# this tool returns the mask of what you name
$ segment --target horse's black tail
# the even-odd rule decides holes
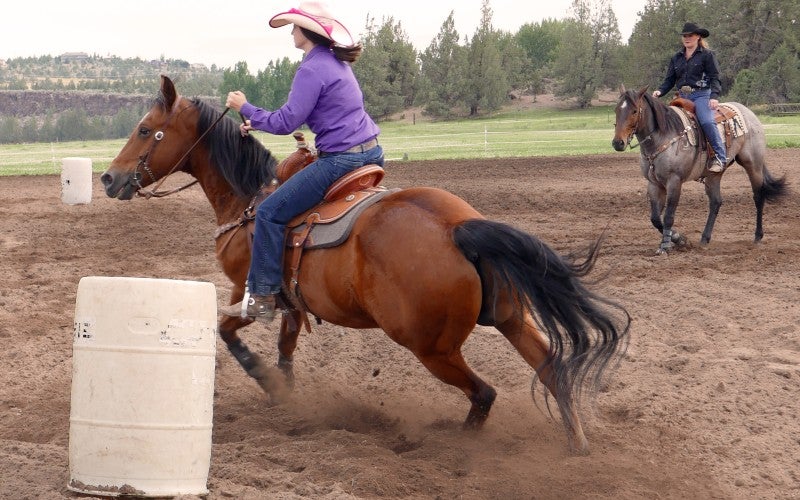
[[[559,395],[579,395],[586,388],[597,388],[607,367],[625,351],[631,318],[623,307],[587,289],[580,279],[593,268],[602,238],[588,248],[588,255],[580,262],[577,256],[560,256],[536,237],[503,223],[473,218],[454,228],[453,234],[454,242],[464,255],[480,269],[490,269],[494,276],[481,276],[484,280],[489,279],[503,289],[512,291],[516,301],[529,311],[540,329],[547,335],[550,345],[550,362]]]
[[[788,194],[788,188],[785,175],[776,179],[770,173],[765,166],[763,173],[763,181],[754,196],[756,197],[756,202],[778,202]]]

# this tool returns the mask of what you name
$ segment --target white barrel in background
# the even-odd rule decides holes
[[[69,445],[69,490],[96,495],[174,496],[182,494],[206,495],[211,451],[217,312],[215,286],[211,283],[161,279],[110,277],[84,277],[79,281],[75,311]]]
[[[61,186],[61,197],[63,203],[72,205],[79,204],[90,204],[92,196],[92,162],[90,158],[67,157],[62,159]]]

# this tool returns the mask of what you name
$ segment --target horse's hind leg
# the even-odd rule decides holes
[[[767,169],[764,158],[764,147],[748,150],[747,156],[743,153],[738,154],[736,159],[744,168],[749,178],[753,193],[753,198],[756,210],[756,224],[754,238],[754,242],[758,243],[763,239],[763,212],[766,201],[776,201],[783,197],[787,192],[786,187],[785,178],[773,178]]]
[[[559,394],[549,365],[548,342],[542,333],[534,326],[530,317],[526,314],[526,318],[522,318],[515,313],[508,320],[495,326],[509,341],[516,349],[530,366],[536,370],[539,380],[545,385],[556,400],[567,435],[570,449],[573,453],[582,454],[588,454],[589,446],[583,431],[573,394]]]
[[[472,404],[464,424],[464,429],[480,429],[488,417],[492,405],[496,396],[496,391],[473,372],[466,363],[459,348],[445,353],[415,353],[418,358],[429,371],[440,380],[462,390],[470,400]]]

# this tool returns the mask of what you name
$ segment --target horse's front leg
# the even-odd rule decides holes
[[[267,395],[271,404],[278,404],[285,400],[291,384],[287,384],[287,374],[286,363],[281,364],[281,357],[277,366],[269,366],[261,356],[251,351],[236,333],[237,329],[252,323],[251,319],[244,320],[239,318],[225,317],[219,324],[220,335],[231,353],[248,375],[253,378]],[[288,371],[291,375],[291,360],[289,360]]]
[[[718,213],[722,204],[721,190],[720,187],[721,175],[713,175],[705,178],[705,191],[709,201],[709,209],[707,221],[703,232],[701,236],[701,245],[705,245],[710,242],[713,229]]]
[[[677,176],[671,176],[666,183],[666,190],[665,205],[663,221],[662,240],[659,248],[656,254],[667,254],[677,243],[679,244],[684,239],[678,232],[673,230],[675,214],[680,197],[682,185],[682,180]]]
[[[223,316],[218,326],[220,337],[225,343],[231,353],[248,375],[252,377],[267,394],[273,402],[282,398],[284,394],[285,380],[284,374],[274,367],[268,366],[260,355],[252,352],[239,336],[237,330],[252,323],[253,319],[245,319],[233,317]],[[236,303],[242,301],[244,293],[243,287],[235,286],[231,294],[231,303]]]
[[[652,224],[660,234],[663,234],[663,225],[661,217],[664,207],[666,195],[666,191],[659,185],[649,181],[648,188],[648,198],[650,202],[650,219]]]
[[[661,219],[666,200],[666,190],[654,183],[650,183],[648,189],[648,196],[651,208],[651,223],[664,238],[664,225]],[[674,230],[672,230],[670,238],[672,245],[679,249],[690,246],[688,240],[681,234]],[[660,254],[667,252],[660,247],[657,253]]]
[[[219,323],[219,332],[220,336],[225,343],[228,349],[246,373],[256,380],[263,387],[262,380],[267,372],[267,368],[261,357],[257,354],[253,353],[238,335],[237,330],[252,323],[252,320],[224,316]]]

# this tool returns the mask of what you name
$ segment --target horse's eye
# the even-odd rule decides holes
[[[142,137],[146,137],[150,135],[151,131],[151,130],[145,127],[140,127],[139,132],[139,136]]]

